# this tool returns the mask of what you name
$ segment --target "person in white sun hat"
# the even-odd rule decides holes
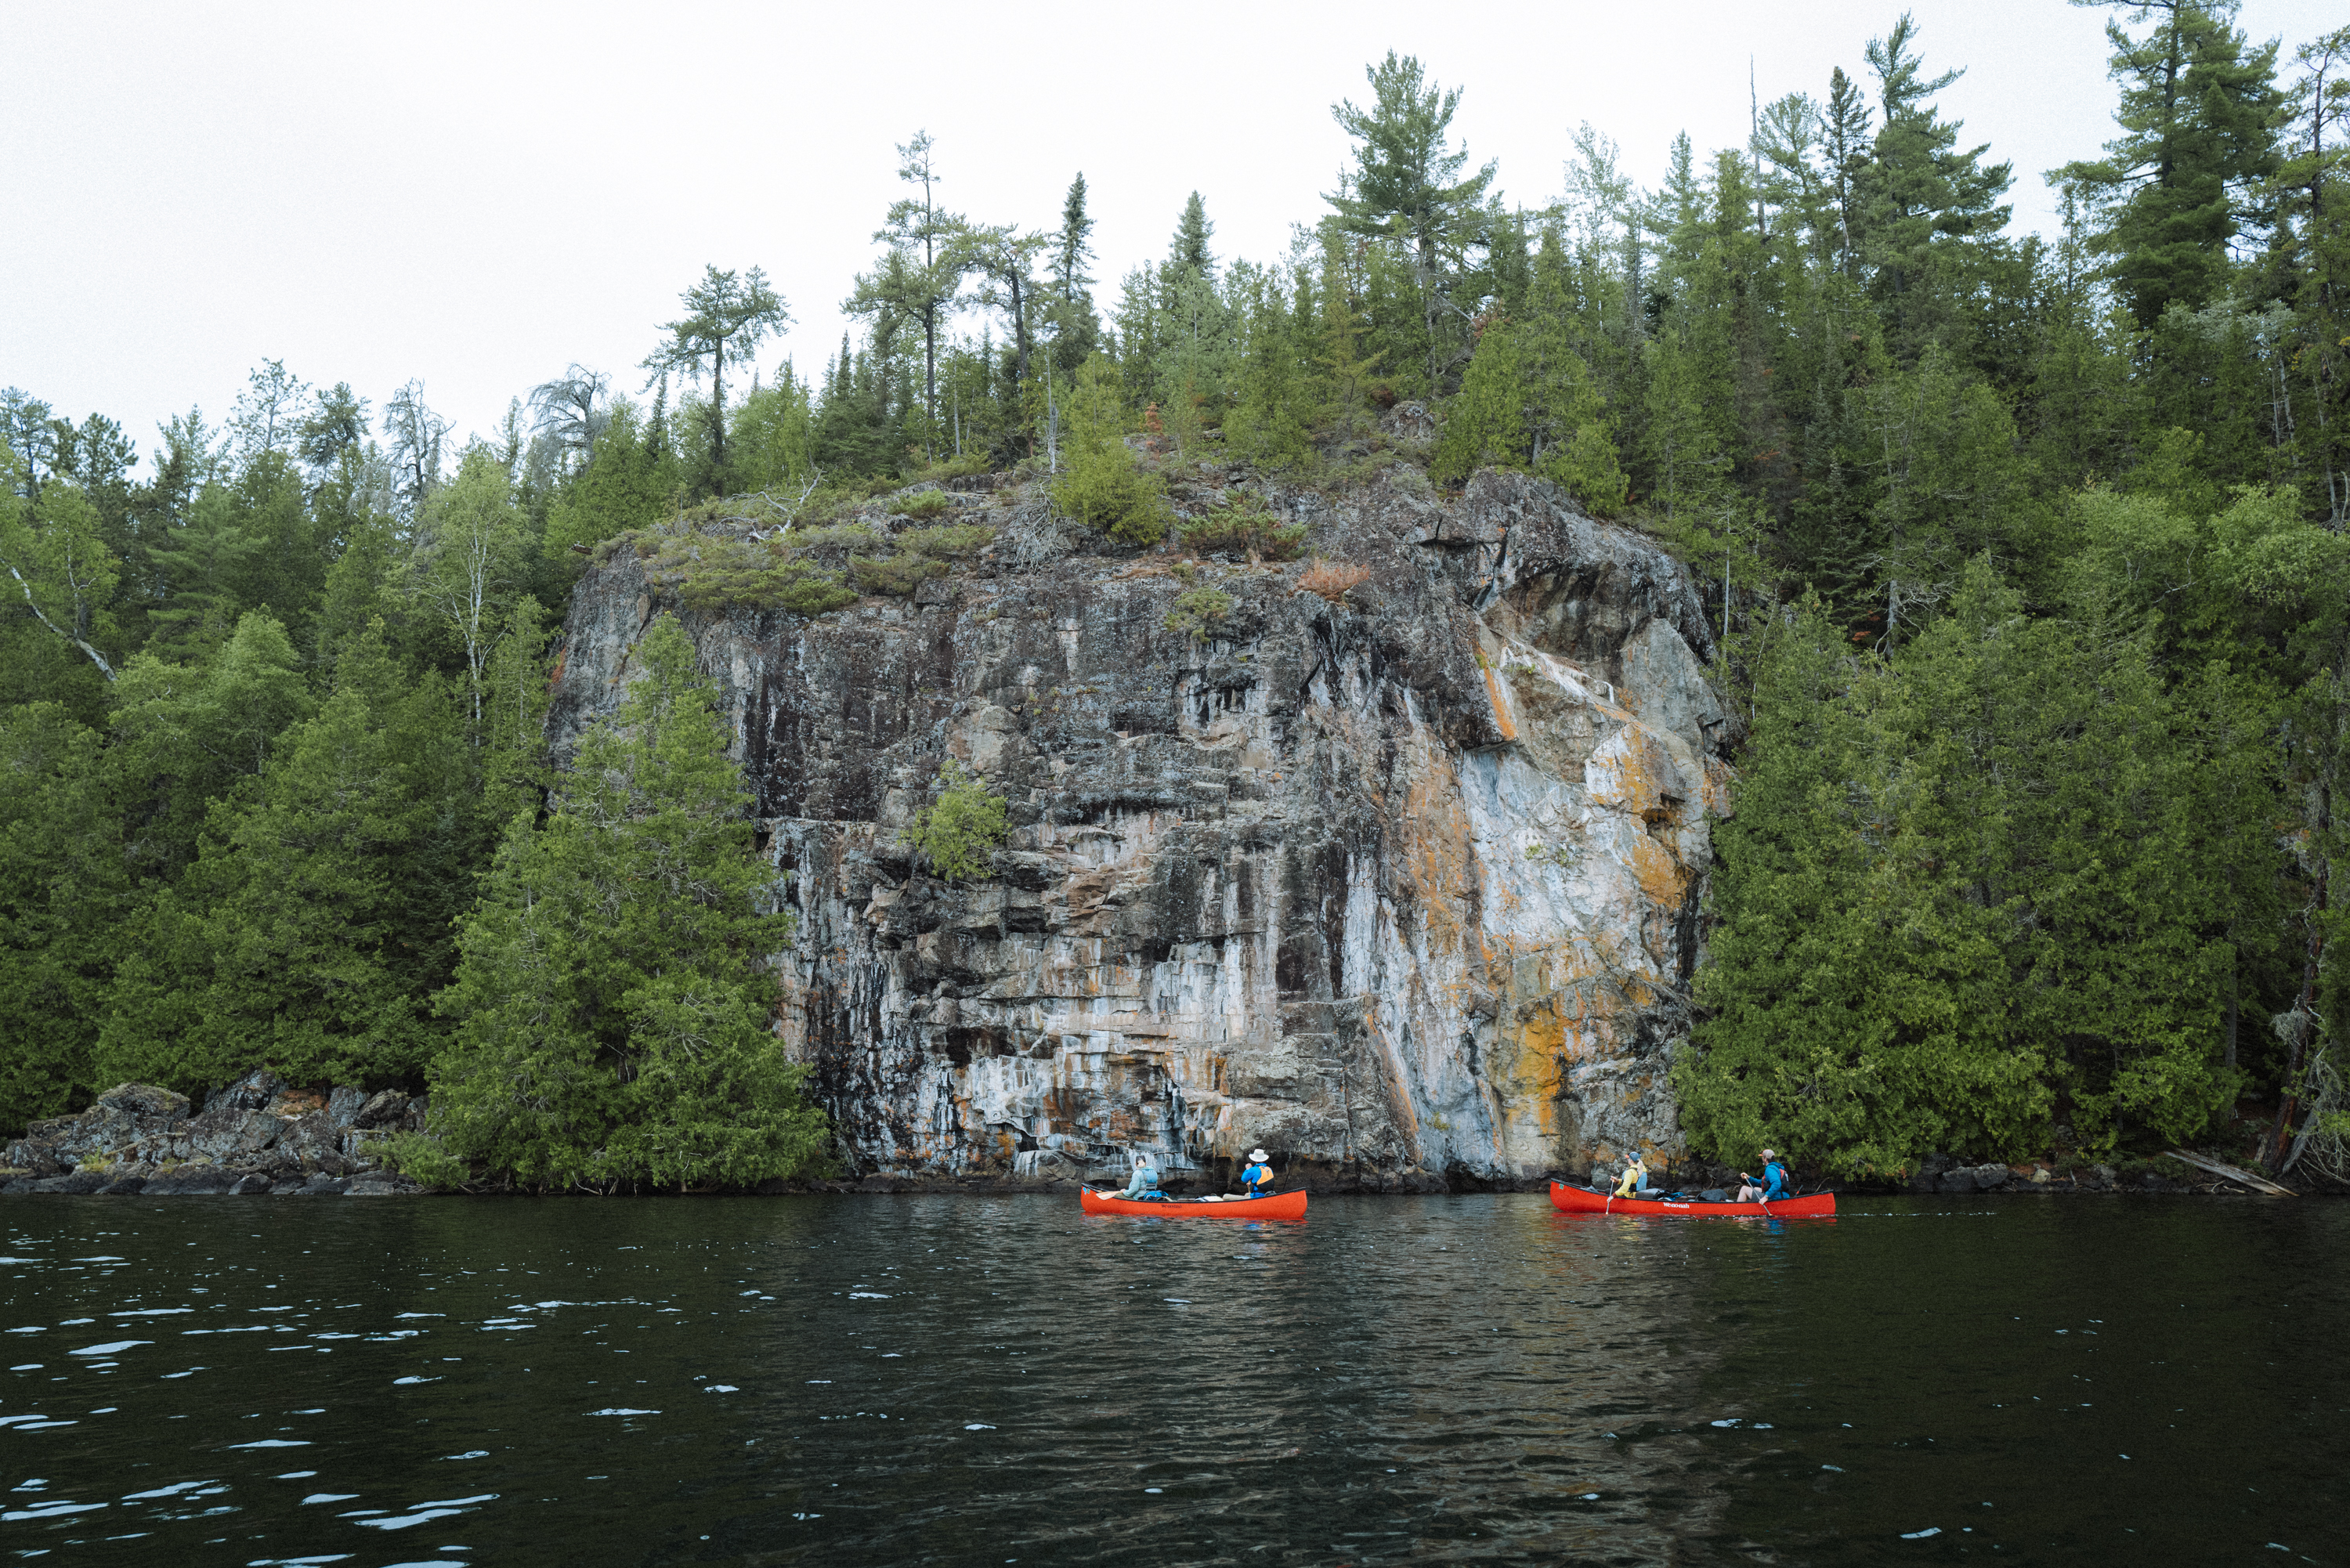
[[[1269,1165],[1269,1155],[1265,1149],[1260,1147],[1253,1149],[1249,1156],[1250,1163],[1241,1174],[1246,1196],[1252,1198],[1264,1196],[1269,1190],[1274,1176]]]

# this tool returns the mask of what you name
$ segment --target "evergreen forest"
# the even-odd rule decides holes
[[[2342,804],[2350,731],[2350,27],[2292,52],[2248,36],[2232,0],[2156,0],[2109,8],[2113,138],[2054,171],[2017,171],[1937,106],[1959,71],[1903,14],[1805,90],[1757,105],[1742,146],[1672,145],[1659,186],[1636,184],[1607,134],[1583,125],[1563,171],[1508,191],[1452,129],[1462,89],[1390,53],[1334,111],[1353,159],[1273,257],[1222,255],[1203,195],[1180,207],[1164,258],[1099,276],[1084,174],[1035,226],[949,210],[952,147],[916,133],[876,206],[871,270],[844,283],[853,332],[821,368],[761,358],[790,311],[750,257],[691,279],[639,367],[567,366],[516,394],[499,429],[462,441],[413,380],[381,404],[265,360],[215,418],[194,406],[142,443],[101,412],[78,420],[14,387],[0,405],[0,1131],[74,1108],[126,1079],[195,1091],[264,1064],[290,1080],[430,1087],[445,1160],[535,1187],[757,1182],[819,1161],[826,1133],[770,1033],[762,960],[784,929],[711,692],[674,618],[655,623],[643,680],[558,775],[542,737],[556,622],[593,553],[724,502],[790,523],[921,483],[1013,469],[1048,482],[1061,509],[1139,546],[1167,537],[1159,471],[1207,460],[1334,493],[1409,462],[1448,489],[1488,466],[1525,471],[1689,562],[1726,635],[1718,676],[1742,722],[1738,812],[1721,826],[1694,1049],[1673,1068],[1684,1127],[1700,1152],[1776,1147],[1852,1175],[1901,1171],[1929,1149],[2132,1151],[2197,1139],[2282,1169],[2305,1158],[2345,1171]],[[927,567],[858,560],[760,571],[733,592],[815,617]],[[2014,231],[2015,182],[2046,178],[2063,196],[2060,234]],[[1417,445],[1381,434],[1413,402],[1437,431]]]

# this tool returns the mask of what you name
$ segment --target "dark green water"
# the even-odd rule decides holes
[[[0,1205],[6,1288],[2,1552],[66,1563],[1285,1563],[2349,1562],[2350,1204],[2174,1199],[1861,1199],[1825,1223],[1567,1219],[1538,1197],[1317,1200],[1305,1223],[1083,1219],[1059,1199],[854,1198],[770,1200],[12,1199]]]

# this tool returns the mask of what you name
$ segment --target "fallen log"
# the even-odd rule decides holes
[[[2268,1179],[2235,1167],[2174,1148],[2166,1152],[2169,1158],[2269,1194],[2282,1196],[2298,1196],[2293,1190]]]

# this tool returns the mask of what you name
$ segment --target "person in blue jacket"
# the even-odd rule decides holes
[[[1764,1169],[1761,1186],[1753,1185],[1755,1179],[1747,1173],[1741,1171],[1742,1185],[1738,1201],[1777,1201],[1790,1197],[1790,1178],[1786,1166],[1774,1151],[1766,1147],[1762,1152],[1764,1162]]]
[[[1274,1176],[1269,1166],[1269,1154],[1261,1147],[1253,1150],[1249,1157],[1251,1163],[1243,1170],[1241,1178],[1244,1187],[1245,1197],[1253,1198],[1267,1195]]]

